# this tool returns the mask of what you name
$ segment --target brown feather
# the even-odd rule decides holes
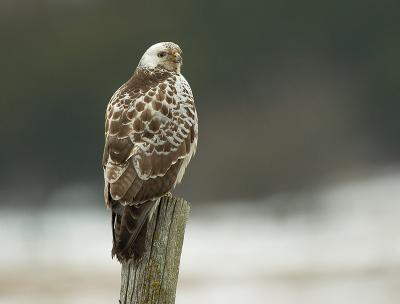
[[[130,258],[134,253],[131,245],[135,242],[134,248],[139,251],[143,244],[139,244],[136,240],[145,234],[146,217],[155,200],[169,192],[175,185],[184,160],[190,154],[197,137],[197,119],[192,95],[184,92],[187,88],[180,88],[181,96],[176,98],[177,91],[176,82],[180,76],[176,73],[160,69],[149,70],[145,69],[137,69],[134,74],[112,97],[108,105],[105,124],[106,140],[103,156],[103,162],[105,183],[104,192],[106,203],[113,211],[113,229],[114,243],[113,252],[119,260]]]

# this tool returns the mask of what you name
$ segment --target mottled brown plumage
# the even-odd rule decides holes
[[[140,257],[142,253],[139,235],[144,233],[148,218],[154,210],[158,199],[170,191],[180,182],[186,167],[196,148],[197,142],[197,116],[192,94],[189,85],[180,73],[180,48],[172,43],[161,43],[153,46],[145,53],[131,78],[114,93],[107,107],[105,129],[105,145],[103,157],[103,163],[105,184],[104,193],[106,205],[112,209],[113,241],[114,239],[113,254],[120,260]],[[160,52],[165,52],[166,59],[161,59]]]

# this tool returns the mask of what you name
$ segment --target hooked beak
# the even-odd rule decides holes
[[[182,63],[182,59],[181,55],[177,52],[173,53],[173,62],[178,63]]]

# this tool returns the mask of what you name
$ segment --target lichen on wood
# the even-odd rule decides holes
[[[182,199],[166,196],[161,199],[157,210],[148,224],[146,239],[146,248],[143,257],[139,260],[131,260],[122,263],[120,301],[121,304],[174,304],[179,271],[179,265],[183,242],[186,223],[189,213],[190,208],[189,203]]]

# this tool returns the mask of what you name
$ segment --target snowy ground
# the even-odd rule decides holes
[[[400,303],[400,174],[388,174],[380,177],[328,187],[317,192],[292,196],[281,195],[269,198],[269,208],[264,200],[254,204],[239,202],[202,208],[193,206],[187,229],[181,264],[181,272],[176,304],[266,303],[283,304],[349,303],[378,304]],[[119,265],[109,257],[110,237],[108,213],[102,209],[84,210],[77,214],[72,210],[54,208],[45,212],[28,214],[17,210],[0,210],[0,303],[17,303],[42,304],[53,303],[94,304],[117,303],[119,291]],[[292,203],[295,213],[279,210],[280,202]]]

